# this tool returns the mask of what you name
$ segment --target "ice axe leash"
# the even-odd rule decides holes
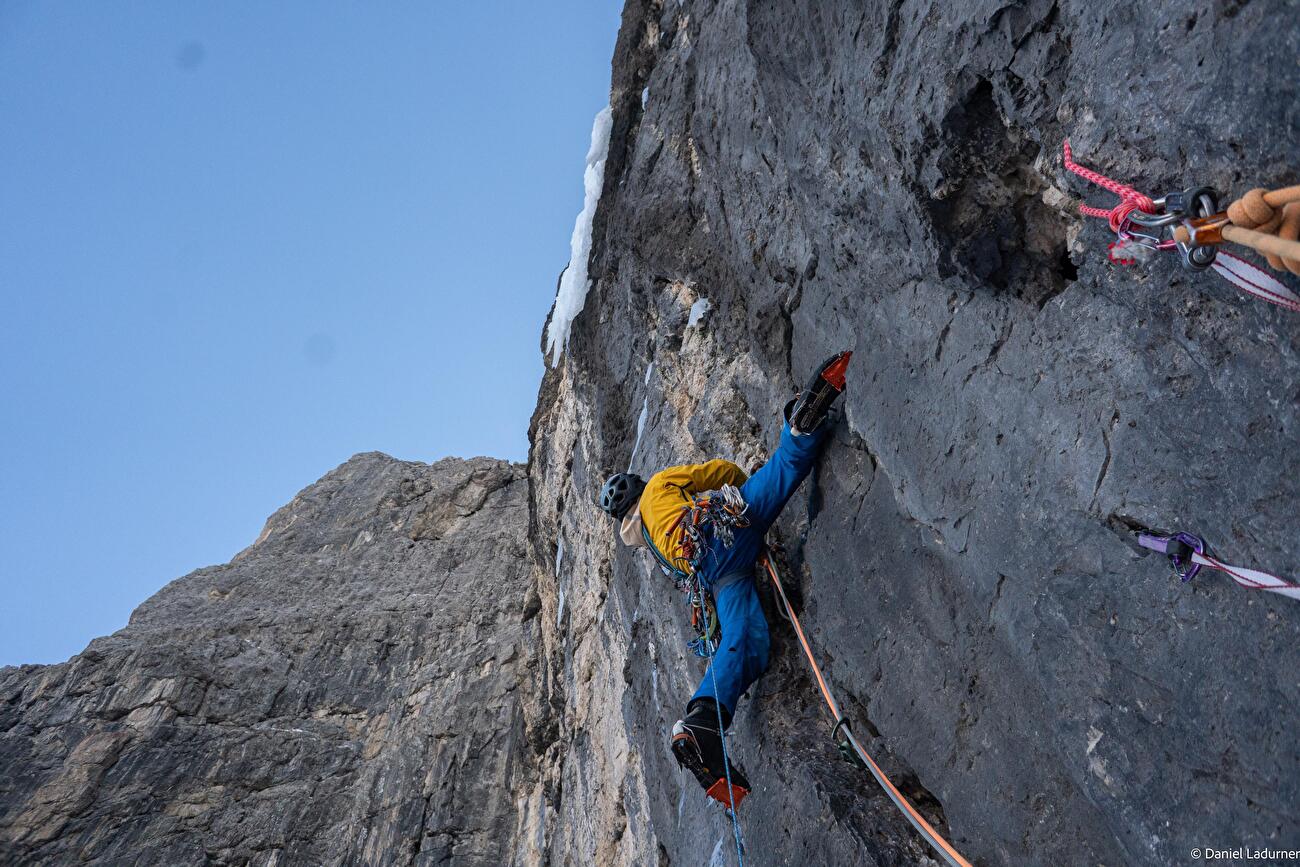
[[[790,604],[769,549],[764,555],[762,561],[780,597],[781,603],[812,669],[819,689],[834,722],[832,738],[847,757],[868,770],[898,809],[948,867],[971,867],[970,863],[942,836],[935,830],[897,788],[861,745],[852,732],[851,725],[834,696],[813,653],[805,633],[798,618]]]

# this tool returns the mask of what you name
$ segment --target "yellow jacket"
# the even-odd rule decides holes
[[[739,486],[747,480],[747,474],[732,462],[722,459],[715,459],[705,463],[670,467],[655,474],[649,479],[639,501],[638,507],[642,523],[658,551],[672,564],[677,556],[681,538],[680,526],[670,536],[669,531],[681,514],[683,507],[689,505],[694,495],[721,488],[725,484]],[[682,563],[674,563],[680,570],[689,571],[689,567]]]

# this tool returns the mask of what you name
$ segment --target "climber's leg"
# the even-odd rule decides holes
[[[810,434],[794,435],[788,422],[783,428],[777,450],[768,461],[741,486],[741,493],[749,507],[747,514],[753,527],[763,534],[779,514],[786,502],[811,470],[820,446],[829,430],[829,425],[823,425]]]
[[[726,762],[721,732],[729,726],[739,697],[764,671],[768,662],[769,638],[751,568],[748,573],[736,573],[719,581],[713,590],[722,631],[720,644],[697,691],[688,704],[685,716],[672,727],[671,749],[679,764],[690,770],[707,794],[725,805],[738,805],[751,787],[742,769],[733,762]],[[726,788],[726,775],[729,767],[732,790]]]
[[[711,697],[723,707],[724,722],[728,724],[740,696],[767,668],[770,643],[767,624],[753,577],[752,566],[749,572],[731,576],[714,586],[714,597],[722,632],[720,645],[692,700]]]

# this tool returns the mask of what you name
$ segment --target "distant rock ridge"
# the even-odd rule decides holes
[[[522,703],[537,662],[527,609],[533,580],[526,551],[527,483],[522,466],[485,458],[416,465],[373,453],[355,456],[272,515],[258,540],[226,566],[201,569],[169,585],[135,611],[128,626],[64,664],[0,669],[0,863],[185,864],[501,864],[511,862],[522,817],[518,801],[533,775]]]

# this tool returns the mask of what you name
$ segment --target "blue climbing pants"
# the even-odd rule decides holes
[[[734,712],[739,697],[767,668],[770,643],[768,628],[754,580],[755,563],[763,552],[766,533],[787,501],[810,472],[822,439],[831,425],[823,424],[817,432],[794,437],[787,422],[782,431],[778,448],[768,461],[739,488],[748,506],[749,526],[736,531],[733,546],[724,549],[715,539],[702,566],[712,587],[722,632],[721,644],[692,699],[706,697],[713,698],[730,713]]]

